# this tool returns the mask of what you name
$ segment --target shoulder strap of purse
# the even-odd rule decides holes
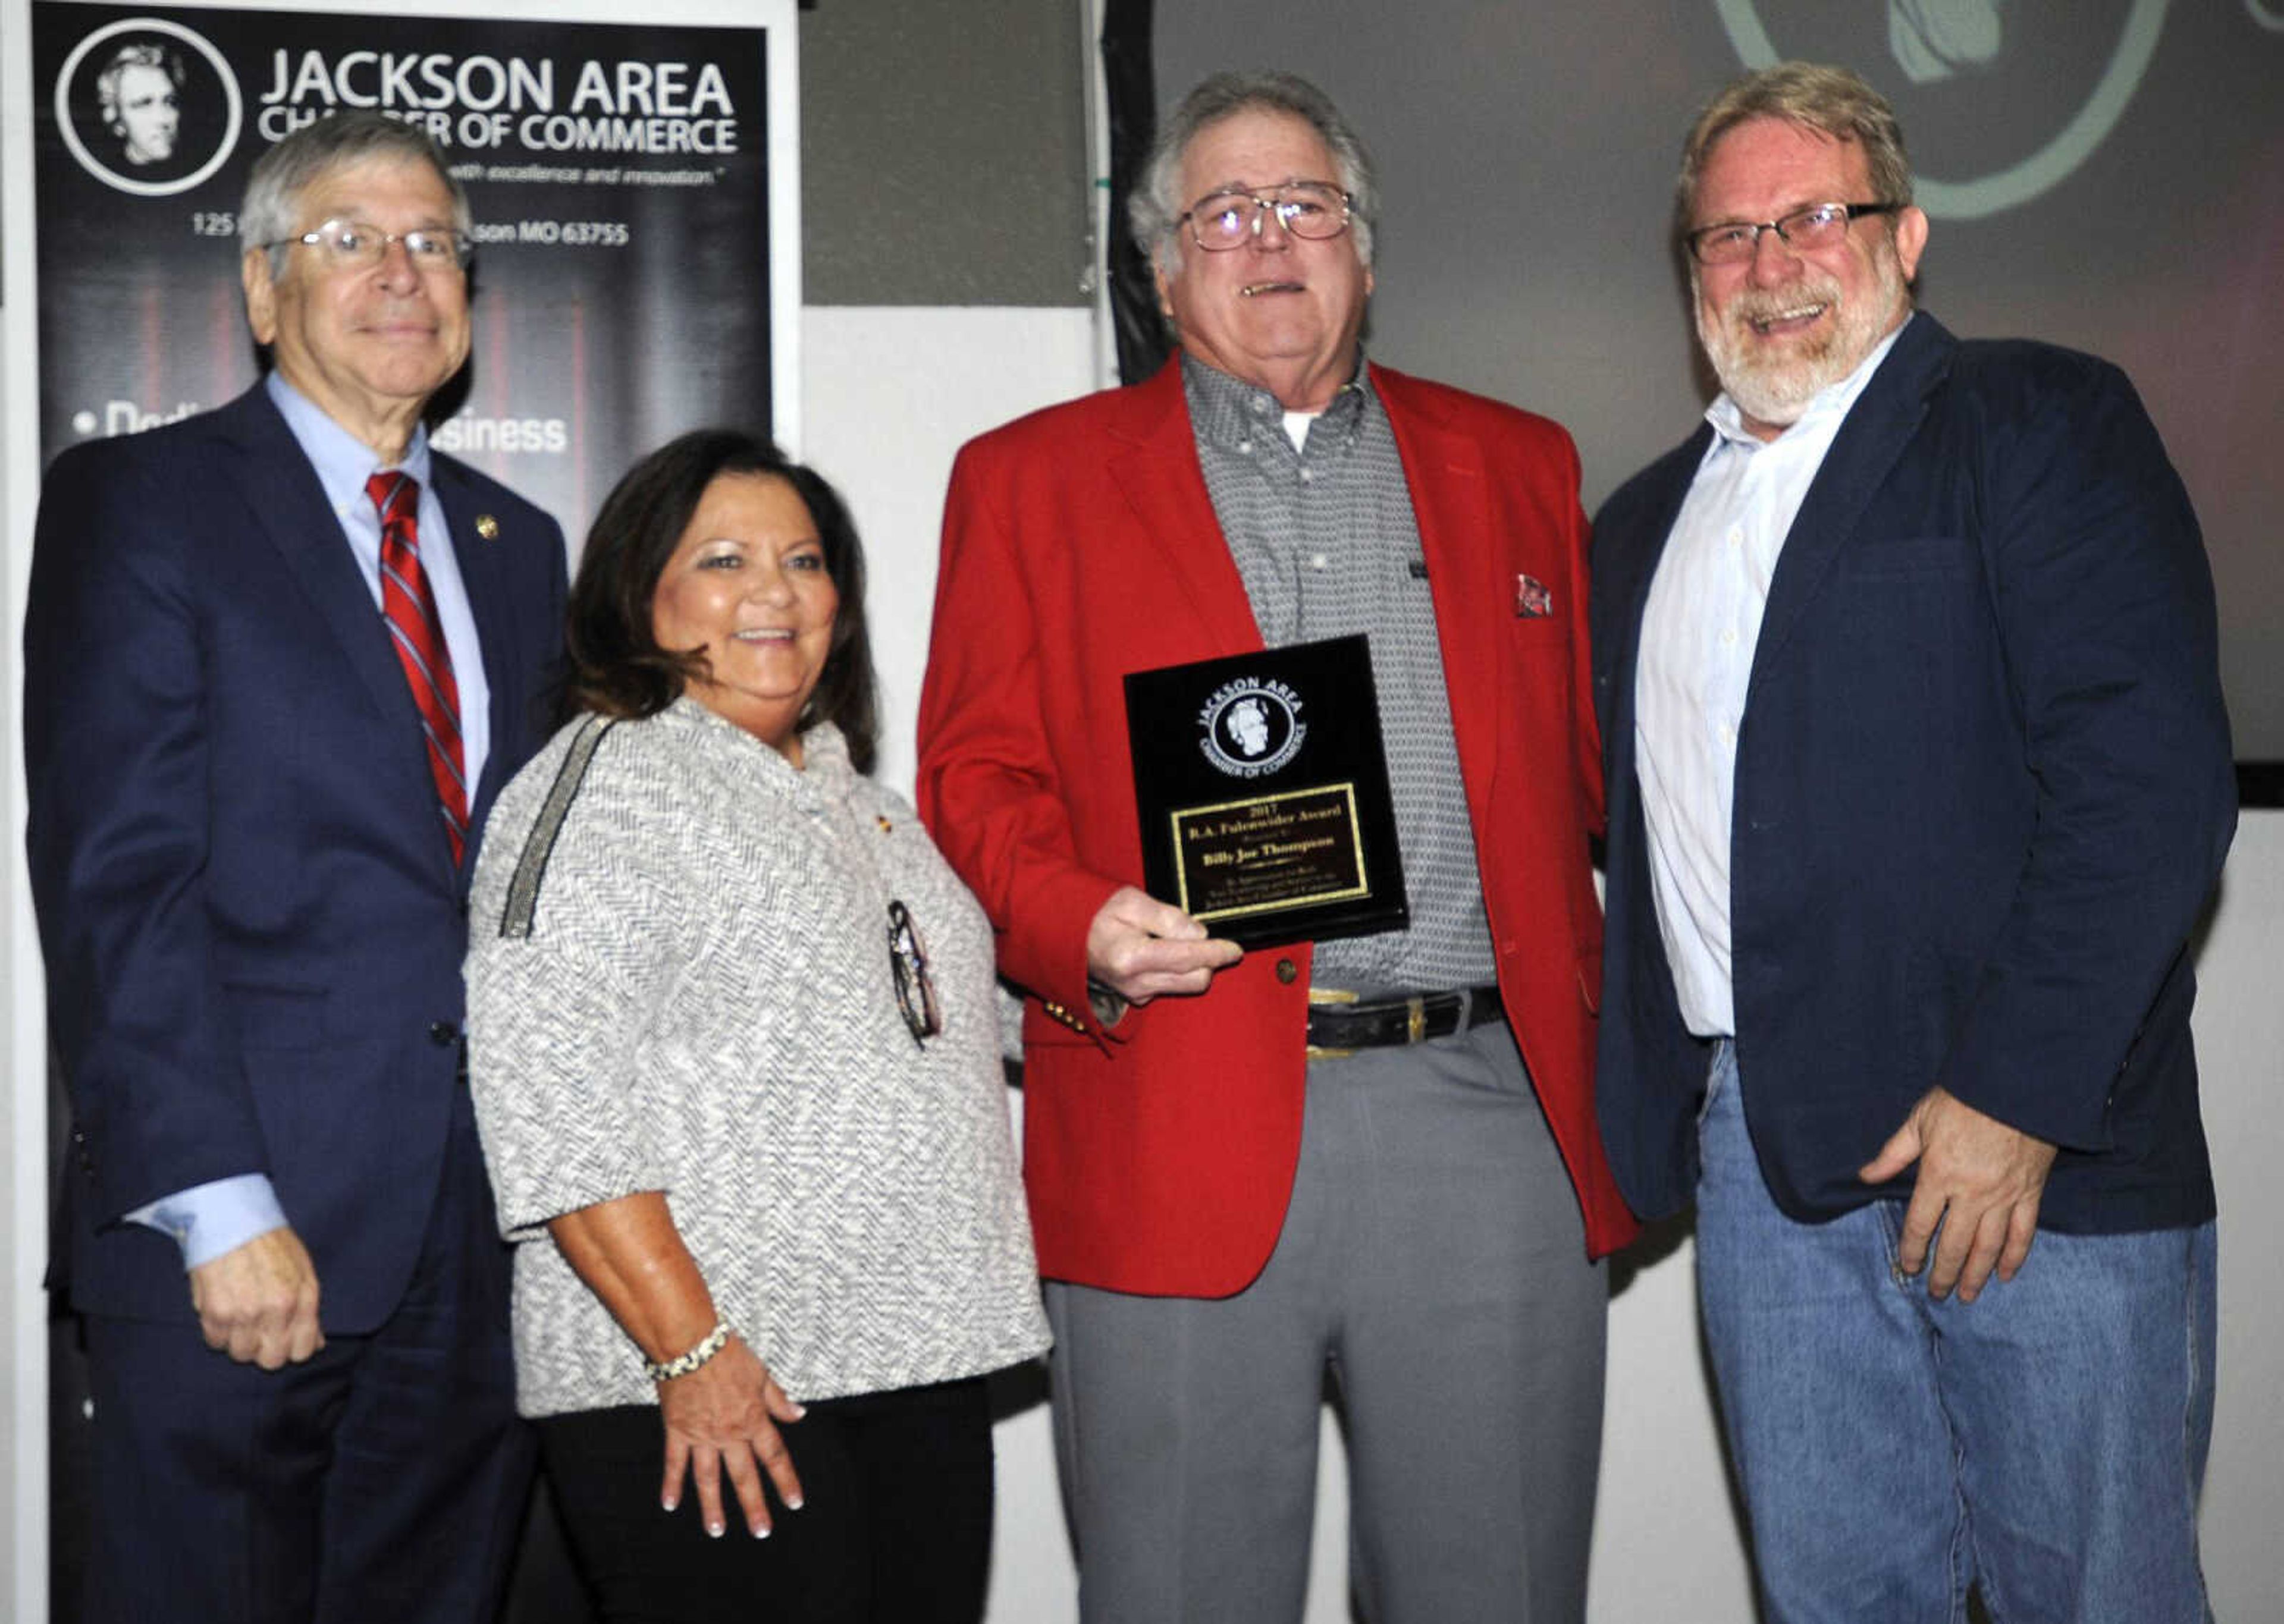
[[[604,735],[615,724],[616,718],[591,714],[583,721],[560,765],[539,815],[527,836],[507,892],[498,934],[506,940],[529,937],[544,876],[559,832]]]

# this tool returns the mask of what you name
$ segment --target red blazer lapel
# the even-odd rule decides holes
[[[1219,528],[1200,465],[1177,355],[1149,380],[1131,389],[1133,411],[1129,421],[1114,426],[1114,433],[1130,442],[1130,449],[1110,458],[1107,472],[1130,510],[1143,541],[1159,555],[1211,642],[1233,653],[1261,648],[1263,643],[1239,572]]]

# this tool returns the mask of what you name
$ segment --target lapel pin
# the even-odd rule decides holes
[[[1520,618],[1542,618],[1553,614],[1553,602],[1552,593],[1546,586],[1529,574],[1519,574],[1516,578],[1515,615]]]
[[[476,517],[475,527],[479,535],[487,542],[496,540],[499,533],[499,527],[497,519],[489,512]]]

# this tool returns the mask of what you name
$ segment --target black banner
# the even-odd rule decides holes
[[[468,366],[436,404],[434,443],[492,472],[558,515],[575,541],[611,482],[639,455],[683,429],[716,421],[771,427],[771,279],[765,30],[37,3],[34,4],[42,459],[87,437],[130,432],[223,403],[254,380],[258,363],[241,314],[237,211],[253,161],[293,129],[341,108],[374,108],[422,125],[437,139],[474,207],[473,350]]]

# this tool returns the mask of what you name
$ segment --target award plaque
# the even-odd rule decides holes
[[[1219,935],[1249,949],[1303,940],[1324,940],[1403,927],[1409,915],[1366,639],[1355,636],[1130,674],[1123,681],[1147,892],[1183,909]]]

